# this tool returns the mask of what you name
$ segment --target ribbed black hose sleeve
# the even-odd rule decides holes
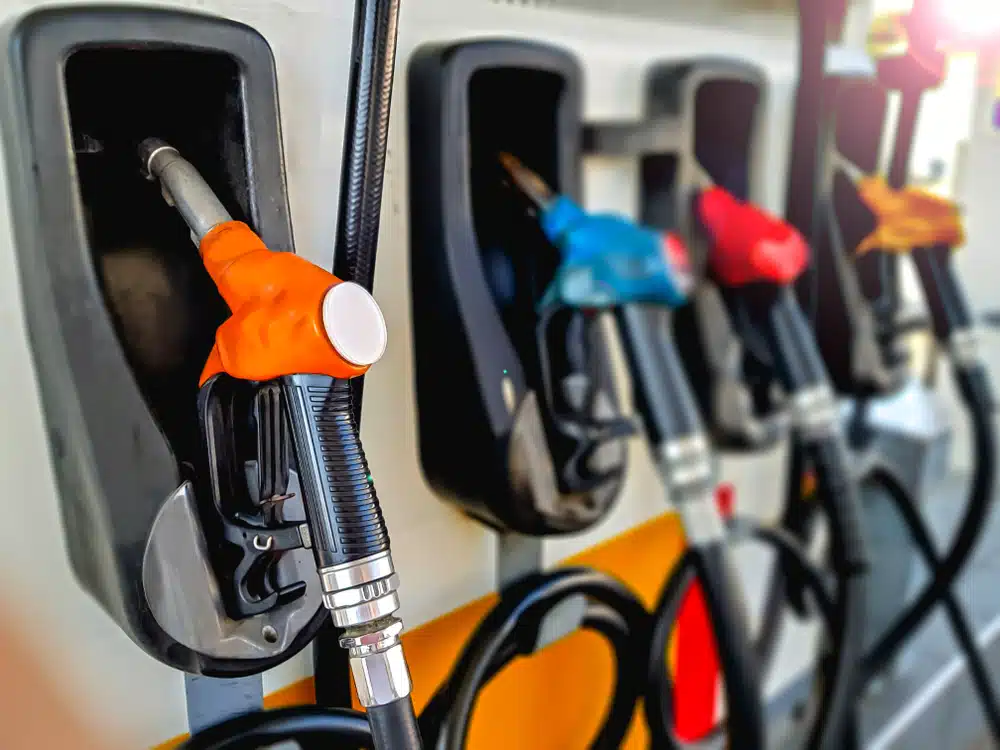
[[[975,464],[969,500],[951,546],[932,578],[916,598],[870,650],[864,659],[863,674],[867,679],[882,670],[915,630],[924,622],[963,570],[984,529],[991,509],[995,484],[997,440],[992,414],[993,404],[989,375],[985,368],[981,365],[956,369],[955,377],[971,423]]]
[[[857,487],[851,477],[845,442],[841,434],[837,432],[828,437],[812,441],[805,447],[817,477],[817,484],[827,510],[831,540],[830,544],[832,561],[838,580],[835,604],[836,618],[833,624],[828,658],[824,660],[824,678],[827,687],[821,699],[817,716],[806,746],[810,750],[841,750],[848,721],[852,718],[854,702],[860,685],[859,662],[862,657],[866,623],[866,574],[867,559]]]
[[[364,713],[347,709],[331,709],[312,706],[306,706],[249,713],[231,718],[197,733],[180,746],[180,750],[256,750],[294,740],[303,750],[355,750],[359,748],[372,748],[372,734],[368,719]]]
[[[419,750],[423,747],[410,695],[388,704],[368,707],[367,714],[371,729],[374,750]]]
[[[340,278],[358,283],[368,290],[372,291],[378,239],[392,90],[393,86],[399,6],[399,0],[357,0],[356,7],[344,148],[334,272]],[[354,378],[352,385],[356,398],[354,408],[355,420],[360,423],[363,377]]]
[[[282,377],[283,391],[291,424],[302,492],[317,565],[321,569],[365,558],[389,550],[389,538],[353,416],[350,381],[340,380],[321,375],[293,375]]]
[[[710,545],[691,548],[692,558],[710,620],[722,677],[727,709],[727,722],[730,739],[734,746],[749,750],[764,750],[766,743],[765,713],[761,691],[761,678],[749,630],[747,613],[742,610],[742,592],[735,590],[736,580],[734,572],[730,569],[724,540]]]
[[[383,181],[395,60],[399,0],[358,0],[356,7],[343,161],[341,193],[334,272],[338,277],[358,283],[371,291],[380,218]]]

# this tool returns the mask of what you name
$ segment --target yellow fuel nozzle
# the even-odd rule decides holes
[[[855,251],[859,254],[873,250],[900,253],[906,253],[915,248],[941,245],[954,248],[965,244],[965,232],[960,210],[954,202],[923,189],[912,187],[893,190],[882,177],[863,177],[857,184],[861,198],[876,217],[878,223],[874,231],[863,239]]]
[[[903,21],[905,14],[899,13],[887,13],[875,17],[870,25],[866,38],[866,50],[872,59],[880,60],[903,56],[909,51],[909,37]]]

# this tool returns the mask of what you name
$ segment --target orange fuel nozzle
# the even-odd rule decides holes
[[[169,145],[150,139],[139,149],[151,178],[160,180],[166,199],[176,206],[190,228],[206,268],[233,314],[217,330],[215,343],[201,375],[201,384],[222,371],[238,379],[257,381],[270,380],[284,375],[313,374],[346,379],[364,374],[384,353],[387,340],[385,321],[375,300],[362,286],[344,281],[292,252],[272,251],[248,225],[232,219],[195,169]]]
[[[857,183],[861,198],[874,214],[878,222],[875,230],[863,239],[856,250],[859,254],[875,249],[889,252],[906,253],[914,248],[941,245],[955,248],[965,243],[964,227],[959,209],[953,202],[922,189],[909,187],[894,191],[882,177],[871,176],[860,179]]]

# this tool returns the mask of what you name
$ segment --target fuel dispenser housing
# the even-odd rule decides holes
[[[256,673],[281,663],[308,643],[326,618],[309,549],[294,549],[277,561],[274,576],[297,586],[297,598],[260,613],[234,616],[219,588],[227,585],[214,553],[222,543],[205,520],[216,511],[200,452],[198,378],[218,325],[229,314],[205,273],[195,248],[153,184],[143,181],[136,158],[137,144],[152,134],[172,139],[203,162],[206,177],[234,215],[250,223],[270,247],[292,249],[292,236],[286,196],[273,56],[266,40],[250,27],[206,15],[142,7],[76,7],[39,10],[17,21],[7,40],[1,112],[11,182],[22,187],[11,195],[20,277],[72,566],[80,581],[132,640],[158,661],[188,672],[227,677]],[[270,468],[246,464],[248,486]],[[285,463],[291,492],[295,494],[295,470]],[[245,425],[237,430],[252,439],[254,430]],[[302,513],[292,500],[285,514]]]
[[[640,218],[645,225],[679,232],[688,245],[695,274],[700,279],[705,277],[708,249],[693,210],[696,192],[715,183],[742,199],[751,198],[756,191],[754,167],[760,159],[759,117],[764,104],[766,80],[763,71],[751,63],[723,58],[704,57],[653,65],[646,76],[646,101],[644,118],[637,122],[597,122],[587,128],[586,147],[591,153],[636,156],[640,161]],[[710,282],[701,282],[693,292],[689,304],[670,313],[675,338],[705,420],[716,442],[730,449],[759,449],[771,446],[784,434],[781,417],[770,402],[770,377],[761,363],[763,345],[739,339],[720,293]]]
[[[570,439],[557,428],[541,381],[540,362],[549,356],[538,348],[535,308],[558,263],[558,254],[523,210],[513,210],[513,191],[504,189],[499,156],[504,150],[531,162],[559,192],[578,198],[581,136],[581,70],[571,55],[547,45],[517,41],[477,41],[419,48],[412,58],[409,73],[411,242],[411,268],[421,462],[430,485],[469,514],[496,529],[530,535],[571,533],[588,527],[606,514],[623,480],[626,455],[624,440]],[[601,330],[576,314],[554,326],[570,344],[553,359],[564,398],[595,419],[613,419],[618,412],[605,342]],[[600,474],[587,488],[566,485],[566,467],[580,457]]]

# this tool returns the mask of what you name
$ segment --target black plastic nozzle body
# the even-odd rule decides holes
[[[387,551],[389,547],[389,538],[354,419],[352,389],[348,380],[340,380],[324,375],[290,375],[282,378],[282,386],[291,424],[304,503],[309,521],[315,558],[320,569],[360,560]]]

